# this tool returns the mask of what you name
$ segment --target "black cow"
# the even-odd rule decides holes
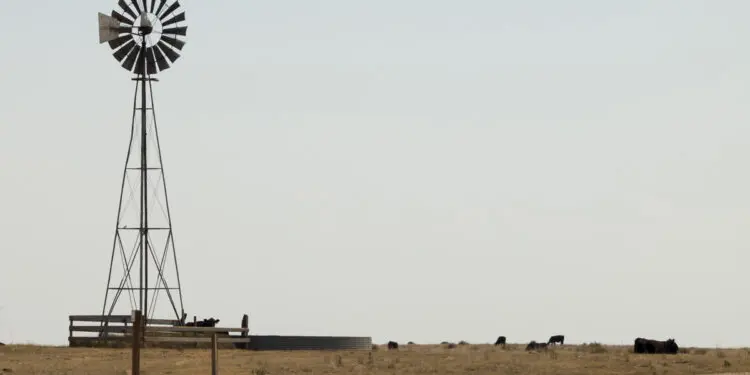
[[[634,344],[634,353],[645,354],[677,354],[679,350],[679,346],[678,346],[673,338],[663,341],[641,338],[640,337],[635,339]]]
[[[550,337],[547,343],[550,344],[554,344],[559,343],[560,345],[564,345],[564,335],[554,335]]]
[[[647,342],[648,340],[644,338],[639,337],[634,340],[634,345],[633,352],[636,353],[640,354],[647,353]]]
[[[215,327],[216,325],[220,320],[221,319],[214,319],[213,317],[208,319],[204,319],[201,321],[194,322],[190,322],[186,323],[186,326],[207,327]]]
[[[394,341],[389,341],[387,345],[388,349],[390,350],[394,349],[398,349],[398,343]]]
[[[535,341],[531,341],[527,346],[525,350],[527,351],[536,350],[545,350],[549,347],[547,343],[538,343]]]
[[[497,345],[501,345],[504,347],[506,344],[506,337],[504,336],[499,336],[496,341],[494,345],[497,346]]]
[[[204,319],[202,325],[199,324],[199,326],[206,327],[217,327],[215,326],[219,323],[220,319],[214,319],[213,317],[209,319]]]

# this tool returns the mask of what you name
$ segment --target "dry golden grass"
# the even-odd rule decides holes
[[[630,347],[593,345],[567,346],[533,354],[524,351],[524,345],[509,345],[506,350],[489,345],[463,345],[453,349],[435,345],[404,345],[397,351],[388,351],[382,346],[374,351],[322,352],[299,351],[279,352],[257,352],[241,350],[220,350],[220,375],[246,374],[257,375],[275,374],[542,374],[693,374],[740,373],[750,370],[750,349],[683,349],[679,355],[636,355],[629,352]],[[0,374],[72,374],[121,375],[130,373],[130,351],[121,349],[99,349],[31,346],[0,346]],[[210,374],[210,352],[205,349],[170,350],[150,348],[142,352],[142,374],[191,374]]]

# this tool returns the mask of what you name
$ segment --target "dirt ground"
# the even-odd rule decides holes
[[[397,351],[388,351],[383,345],[372,351],[322,352],[299,351],[277,352],[257,352],[241,350],[220,350],[219,368],[222,375],[246,374],[261,375],[280,374],[588,374],[709,374],[750,372],[750,349],[711,349],[687,348],[677,355],[637,355],[629,352],[631,347],[592,345],[567,345],[543,352],[526,352],[523,345],[510,345],[505,349],[488,345],[464,345],[452,349],[437,345],[404,345]],[[128,350],[30,346],[11,346],[0,346],[0,375],[13,374],[57,375],[64,374],[124,375],[130,373],[131,354]],[[210,351],[203,349],[169,350],[148,348],[142,351],[142,375],[168,374],[181,375],[210,374]]]

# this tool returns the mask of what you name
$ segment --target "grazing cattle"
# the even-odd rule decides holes
[[[640,337],[635,339],[634,344],[634,353],[647,354],[677,354],[679,350],[679,346],[676,344],[675,340],[671,338],[665,341],[654,340],[650,339],[640,338]]]
[[[448,349],[452,349],[457,347],[458,346],[454,343],[449,343],[447,346]]]
[[[504,336],[499,336],[496,341],[494,345],[496,346],[499,345],[505,346],[506,344],[506,337]]]
[[[564,335],[554,335],[550,337],[547,343],[550,344],[554,344],[558,343],[561,345],[565,344],[564,343]]]
[[[525,350],[527,351],[536,350],[545,350],[549,347],[547,343],[538,343],[535,341],[531,341],[527,346]]]
[[[394,349],[398,349],[398,343],[394,341],[389,341],[387,345],[388,349],[390,350]]]
[[[212,317],[212,318],[203,320],[202,324],[199,322],[198,326],[207,327],[216,327],[217,323],[219,323],[220,319],[215,319]]]
[[[634,341],[634,345],[633,352],[635,353],[644,354],[642,353],[647,353],[647,349],[646,347],[648,339],[637,337]]]
[[[207,327],[215,327],[216,325],[220,320],[221,319],[214,319],[213,317],[208,319],[204,319],[201,321],[193,322],[189,322],[185,324],[186,326]]]
[[[678,354],[679,350],[679,347],[676,342],[672,337],[667,340],[662,342],[658,340],[655,348],[657,353],[672,354]]]

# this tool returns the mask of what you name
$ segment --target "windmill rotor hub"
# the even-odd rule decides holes
[[[149,19],[149,14],[147,13],[143,13],[140,17],[140,24],[138,28],[139,34],[143,36],[151,34],[154,30],[154,27],[152,23]]]
[[[133,37],[137,42],[142,42],[144,36],[149,36],[146,41],[148,46],[152,46],[159,41],[163,29],[159,20],[155,15],[151,13],[144,12],[136,19],[135,24],[138,25],[137,32],[138,38],[135,34]]]

